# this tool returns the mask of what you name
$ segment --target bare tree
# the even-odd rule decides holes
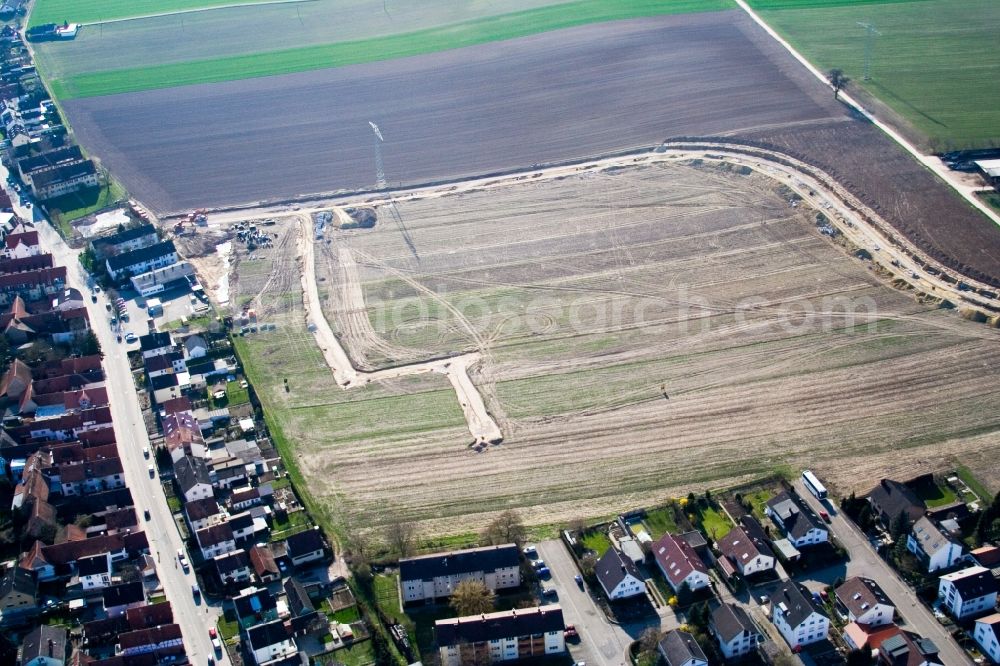
[[[827,77],[829,82],[833,88],[835,93],[835,99],[839,99],[839,92],[849,83],[850,79],[845,75],[841,69],[834,68],[834,69],[829,70]]]
[[[593,552],[586,552],[580,559],[580,567],[583,575],[589,577],[593,575],[596,569],[598,559]]]
[[[483,540],[489,545],[498,545],[508,543],[515,543],[520,547],[526,540],[527,532],[519,514],[513,510],[506,510],[499,514],[487,527],[482,536]]]
[[[387,525],[386,529],[387,538],[390,548],[402,558],[412,555],[414,544],[416,529],[414,523],[398,520],[394,520]]]
[[[495,595],[483,582],[472,579],[460,581],[453,591],[449,605],[454,609],[459,616],[476,615],[490,612],[494,609]]]

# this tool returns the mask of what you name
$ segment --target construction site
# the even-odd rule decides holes
[[[807,464],[839,491],[862,490],[882,476],[991,455],[996,448],[995,380],[1000,368],[995,314],[999,304],[987,285],[962,280],[911,245],[828,176],[787,156],[724,145],[677,145],[639,155],[337,203],[320,209],[261,211],[261,217],[210,215],[198,241],[232,244],[225,259],[215,252],[194,260],[201,271],[219,275],[228,261],[228,306],[245,329],[237,345],[266,409],[293,448],[311,493],[341,526],[373,528],[393,517],[417,521],[426,535],[471,531],[500,508],[518,507],[534,525],[605,515],[620,509]],[[247,243],[249,229],[266,230],[268,243]]]

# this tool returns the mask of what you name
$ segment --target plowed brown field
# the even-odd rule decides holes
[[[303,322],[298,277],[280,278],[291,268],[294,243],[282,242],[253,262],[238,261],[238,299],[260,287],[259,304],[285,304],[268,311],[279,330],[245,338],[243,344],[257,391],[295,452],[310,488],[342,526],[373,528],[395,516],[419,521],[424,535],[476,531],[497,510],[516,506],[535,525],[603,515],[703,487],[727,485],[787,465],[812,467],[837,490],[864,489],[881,476],[943,466],[959,454],[987,454],[996,448],[1000,332],[959,318],[890,288],[861,262],[816,229],[815,211],[794,207],[776,183],[761,175],[701,164],[661,163],[400,203],[399,211],[413,248],[384,210],[373,230],[327,231],[315,251],[323,310],[358,367],[375,368],[476,349],[484,359],[471,375],[504,433],[504,443],[476,453],[448,381],[436,375],[405,377],[345,392],[338,387]]]

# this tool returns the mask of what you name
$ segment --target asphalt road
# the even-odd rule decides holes
[[[63,101],[79,143],[100,158],[134,195],[159,213],[288,198],[304,194],[373,187],[376,180],[371,120],[381,127],[386,178],[391,185],[468,176],[656,144],[670,136],[714,135],[846,116],[829,94],[742,12],[733,10],[588,25],[507,41],[389,61],[278,76]]]
[[[826,510],[831,518],[830,528],[832,532],[850,554],[850,560],[847,564],[845,577],[864,576],[872,578],[881,586],[904,620],[899,625],[930,639],[939,647],[941,660],[948,666],[972,663],[930,611],[921,603],[912,590],[874,550],[867,539],[841,511],[831,502],[820,502],[807,490],[799,479],[793,483],[797,491],[815,511]]]
[[[149,444],[123,343],[118,343],[106,322],[106,295],[102,293],[97,303],[91,302],[86,274],[77,258],[77,252],[64,243],[57,233],[46,221],[35,219],[42,247],[52,253],[56,264],[67,266],[67,284],[78,289],[84,294],[93,328],[104,352],[104,369],[119,453],[123,464],[126,482],[131,492],[139,519],[147,535],[151,552],[157,560],[157,572],[167,598],[171,604],[175,622],[180,625],[188,656],[192,664],[206,664],[209,655],[214,655],[218,663],[228,664],[225,654],[216,656],[207,633],[209,626],[214,626],[221,611],[220,605],[208,605],[203,596],[200,603],[195,603],[191,590],[196,581],[193,573],[184,574],[177,562],[177,551],[184,546],[174,523],[157,475],[155,479],[150,478],[147,467],[153,460],[144,458],[143,449]],[[31,220],[33,210],[16,209],[16,213]],[[143,510],[149,510],[151,518],[148,522],[143,519]],[[0,168],[0,179],[6,180],[7,170]]]

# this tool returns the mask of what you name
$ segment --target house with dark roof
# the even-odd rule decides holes
[[[81,190],[99,185],[99,178],[94,162],[89,159],[82,159],[46,169],[36,170],[30,174],[30,187],[34,197],[40,201],[44,201]]]
[[[172,239],[106,258],[105,262],[109,276],[114,280],[138,275],[179,262],[175,246]]]
[[[196,532],[204,528],[224,521],[224,515],[214,497],[206,497],[185,503],[184,508],[185,515],[192,532]]]
[[[720,650],[726,659],[735,659],[751,653],[762,639],[761,633],[742,607],[735,604],[723,603],[712,611],[709,626],[709,630],[719,644]]]
[[[873,579],[862,577],[852,577],[835,589],[836,606],[839,612],[850,621],[871,626],[878,626],[892,623],[894,619],[895,608],[881,587]]]
[[[67,630],[60,626],[50,626],[44,624],[36,627],[27,634],[21,644],[18,654],[18,663],[22,666],[62,666],[66,665],[67,649]]]
[[[775,566],[775,556],[766,542],[760,542],[752,538],[742,526],[736,526],[717,542],[717,548],[721,555],[726,558],[732,563],[742,576],[747,577],[755,574],[773,570]]]
[[[828,541],[828,530],[813,510],[806,505],[797,494],[787,491],[783,491],[767,502],[765,513],[783,530],[790,543],[798,549]]]
[[[220,555],[212,559],[220,580],[225,584],[231,584],[239,582],[248,582],[251,578],[251,565],[248,553],[245,550],[240,549]]]
[[[171,605],[169,601],[164,601],[157,603],[128,609],[126,612],[126,621],[130,629],[135,630],[173,623],[173,615]]]
[[[258,589],[250,588],[238,596],[232,599],[236,616],[240,627],[245,629],[257,624],[269,622],[278,619],[277,603],[275,599],[267,589]]]
[[[226,522],[204,528],[195,534],[204,559],[208,560],[236,550],[236,542],[231,528]]]
[[[102,593],[104,609],[109,617],[116,617],[124,615],[128,609],[146,604],[145,592],[142,582],[137,581],[111,586],[103,589]]]
[[[881,666],[943,666],[938,656],[938,649],[932,640],[924,638],[911,632],[902,631],[897,634],[883,641],[879,647],[877,663]]]
[[[151,246],[157,243],[159,239],[154,226],[150,224],[143,224],[113,234],[93,239],[90,244],[99,260],[112,256]]]
[[[168,353],[174,351],[172,339],[169,332],[153,332],[139,337],[140,350],[144,359]]]
[[[598,561],[595,567],[595,574],[608,599],[613,601],[645,594],[645,585],[637,568],[630,558],[612,546],[605,553]]]
[[[295,567],[325,559],[326,545],[322,533],[317,526],[313,528],[297,533],[287,538],[285,542],[287,555]],[[414,571],[411,566],[409,571]],[[400,565],[402,571],[402,561]]]
[[[938,598],[942,603],[942,607],[949,611],[953,617],[960,620],[970,618],[993,611],[997,601],[997,582],[988,569],[978,566],[973,566],[959,571],[944,575],[939,578]]]
[[[473,579],[484,583],[490,590],[506,589],[520,586],[520,556],[516,544],[505,544],[399,559],[400,585],[403,603],[433,600],[450,596],[456,585],[463,580]]]
[[[186,456],[175,463],[174,468],[176,481],[186,502],[214,497],[214,492],[207,464],[203,459]]]
[[[910,487],[903,483],[889,479],[882,479],[879,483],[868,495],[868,500],[877,516],[885,527],[889,528],[901,513],[905,515],[908,527],[924,515],[926,508],[925,504]]]
[[[65,163],[77,161],[84,158],[80,147],[76,145],[64,146],[37,154],[21,158],[16,161],[17,171],[22,182],[26,184],[30,183],[30,174],[34,171],[47,168],[51,168]]]
[[[678,591],[686,584],[690,590],[694,591],[708,586],[710,582],[707,567],[687,541],[668,533],[652,544],[652,550],[656,563],[673,590]]]
[[[1000,613],[994,613],[977,620],[973,631],[973,636],[983,653],[994,663],[1000,663]]]
[[[166,374],[171,374],[187,371],[187,367],[181,354],[175,351],[168,352],[144,358],[144,367],[146,374],[150,379]],[[190,411],[190,406],[189,409],[184,411]]]
[[[922,516],[914,522],[912,528],[906,538],[907,549],[916,556],[928,572],[932,572],[953,567],[962,557],[964,548],[961,543],[947,535],[936,523],[926,516]]]
[[[503,661],[559,655],[565,653],[564,622],[562,608],[556,604],[537,607],[496,612],[481,615],[444,619],[435,622],[434,631],[442,666],[459,666],[470,663],[493,663]]]
[[[110,553],[104,553],[82,558],[76,561],[77,576],[84,591],[100,589],[110,586],[112,566]]]
[[[297,655],[298,651],[294,638],[282,620],[276,620],[271,622],[255,625],[246,630],[248,652],[252,655],[257,666],[263,666],[274,660]]]
[[[25,621],[38,612],[36,601],[37,588],[34,578],[30,572],[18,566],[13,566],[8,569],[0,580],[0,626],[11,626]]]
[[[296,617],[315,611],[315,608],[310,599],[307,591],[303,585],[295,578],[289,578],[284,581],[283,586],[286,596],[288,606],[292,615]]]
[[[802,586],[792,581],[786,581],[770,596],[771,614],[770,619],[792,649],[824,640],[829,632],[829,620],[814,602],[810,593]]]
[[[708,661],[706,656],[698,643],[690,633],[677,629],[668,631],[658,643],[658,650],[667,666],[708,666]]]

